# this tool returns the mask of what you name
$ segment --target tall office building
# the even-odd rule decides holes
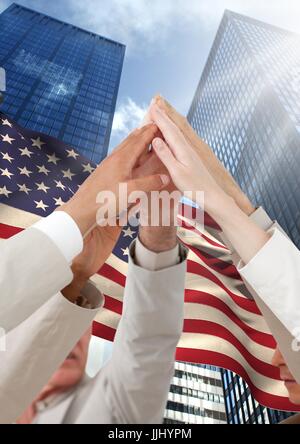
[[[6,70],[7,88],[1,110],[24,127],[43,132],[66,142],[95,162],[101,161],[107,153],[126,47],[121,44],[34,11],[15,4],[13,4],[0,15],[0,66]]]
[[[165,413],[165,424],[226,424],[227,422],[224,400],[224,395],[221,374],[219,369],[213,367],[176,362],[175,367],[175,373],[170,390],[167,406]]]
[[[300,172],[300,39],[298,35],[258,21],[230,12],[226,11],[219,29],[188,115],[188,119],[197,132],[211,147],[255,205],[263,205],[273,219],[277,219],[296,244],[300,248]],[[275,412],[267,411],[256,404],[251,404],[252,400],[248,389],[240,378],[226,371],[222,376],[225,386],[227,415],[230,423],[275,422],[282,417]]]

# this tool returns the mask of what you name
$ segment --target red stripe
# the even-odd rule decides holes
[[[185,302],[189,303],[193,303],[210,306],[222,312],[244,331],[246,335],[250,337],[252,341],[256,342],[256,343],[269,348],[274,349],[276,348],[276,342],[270,334],[264,333],[254,329],[249,325],[243,322],[225,302],[219,299],[213,295],[203,292],[194,290],[185,290]]]
[[[184,333],[193,333],[209,335],[215,337],[228,341],[232,345],[237,349],[248,363],[259,373],[269,378],[280,380],[279,369],[257,358],[250,353],[244,346],[229,330],[222,326],[213,322],[206,321],[190,320],[184,320]]]
[[[195,233],[205,240],[207,242],[213,246],[219,248],[221,248],[227,251],[229,251],[227,247],[218,242],[211,239],[207,236],[202,233],[196,228],[192,225],[189,225],[186,221],[182,221],[181,219],[181,227],[187,230]]]
[[[109,296],[105,295],[105,299],[104,308],[113,312],[117,314],[122,315],[123,308],[123,304],[120,301],[113,298]]]
[[[230,370],[242,377],[247,383],[253,395],[260,404],[269,408],[292,412],[300,412],[300,407],[293,404],[289,401],[287,397],[282,397],[270,394],[260,390],[253,383],[244,368],[235,360],[220,353],[217,353],[204,350],[191,349],[177,348],[176,359],[183,362],[198,363],[219,367]]]
[[[189,260],[187,264],[187,271],[196,275],[204,277],[213,282],[227,293],[237,305],[246,310],[252,313],[256,314],[261,315],[261,314],[255,302],[245,297],[242,297],[235,294],[228,288],[212,273],[203,266],[193,261]]]
[[[116,332],[116,330],[103,324],[94,321],[93,324],[92,334],[97,337],[99,337],[111,342],[113,342],[115,338]]]
[[[0,238],[4,239],[8,239],[19,233],[23,231],[23,229],[21,228],[15,227],[0,223]]]
[[[190,245],[182,242],[208,266],[219,273],[229,278],[242,281],[242,279],[235,266],[221,259],[217,258]]]
[[[192,219],[196,221],[201,221],[203,217],[203,210],[198,208],[196,208],[186,204],[180,204],[179,207],[179,213],[182,217],[186,217],[191,215]],[[208,227],[218,231],[222,231],[220,227],[211,217],[208,213],[204,212],[204,225]]]
[[[193,303],[210,306],[222,312],[234,322],[238,327],[242,329],[247,336],[254,342],[258,344],[272,349],[276,349],[276,343],[273,337],[269,334],[260,332],[243,322],[223,301],[210,294],[194,290],[186,290],[185,295],[185,303]],[[104,307],[108,310],[121,316],[123,307],[122,302],[110,296],[105,295],[105,302]],[[200,318],[198,322],[202,322]],[[200,332],[196,330],[195,333]]]
[[[124,288],[125,288],[126,282],[126,276],[125,276],[114,268],[108,264],[104,264],[98,274],[120,285]]]

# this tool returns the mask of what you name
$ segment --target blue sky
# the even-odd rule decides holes
[[[295,31],[300,31],[300,0],[148,0],[31,0],[19,0],[18,3],[127,44],[127,52],[125,61],[111,142],[111,147],[117,145],[131,129],[137,126],[152,96],[159,92],[165,96],[183,113],[187,113],[225,8]],[[0,12],[12,3],[10,0],[0,0]]]

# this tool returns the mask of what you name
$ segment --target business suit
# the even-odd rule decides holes
[[[69,393],[55,408],[55,412],[48,410],[48,416],[44,418],[45,422],[62,423],[156,423],[162,420],[170,383],[173,375],[175,350],[181,334],[183,325],[183,301],[187,251],[180,246],[180,264],[158,271],[150,271],[135,264],[133,243],[131,247],[127,282],[124,297],[124,307],[123,316],[118,329],[112,359],[94,380],[86,381]],[[68,301],[62,299],[61,295],[57,295],[24,323],[8,335],[8,355],[4,356],[6,360],[0,370],[0,419],[2,423],[14,422],[32,401],[75,344],[81,334],[95,315],[94,310],[88,310],[82,319],[82,308],[69,305]],[[28,362],[32,364],[24,376],[24,367]],[[78,314],[76,318],[70,317],[70,310]],[[35,420],[44,423],[42,415]],[[99,308],[101,296],[99,292],[98,303]],[[56,319],[56,328],[53,322],[53,315]],[[51,350],[49,355],[46,351],[47,347]],[[46,332],[50,324],[52,330]]]

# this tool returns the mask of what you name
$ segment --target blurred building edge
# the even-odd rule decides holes
[[[108,148],[125,53],[125,46],[119,43],[63,22],[17,4],[13,4],[0,15],[0,66],[6,70],[6,87],[5,100],[1,107],[2,111],[21,125],[60,139],[76,149],[86,157],[97,163],[106,157]]]
[[[299,35],[281,29],[226,10],[220,26],[188,115],[188,120],[196,131],[211,147],[255,205],[264,207],[273,219],[277,219],[299,248],[300,246],[300,174],[300,40]],[[254,401],[246,384],[237,376],[227,371],[222,371],[227,416],[229,424],[268,423],[278,423],[290,415],[287,413],[276,412],[263,408]]]

